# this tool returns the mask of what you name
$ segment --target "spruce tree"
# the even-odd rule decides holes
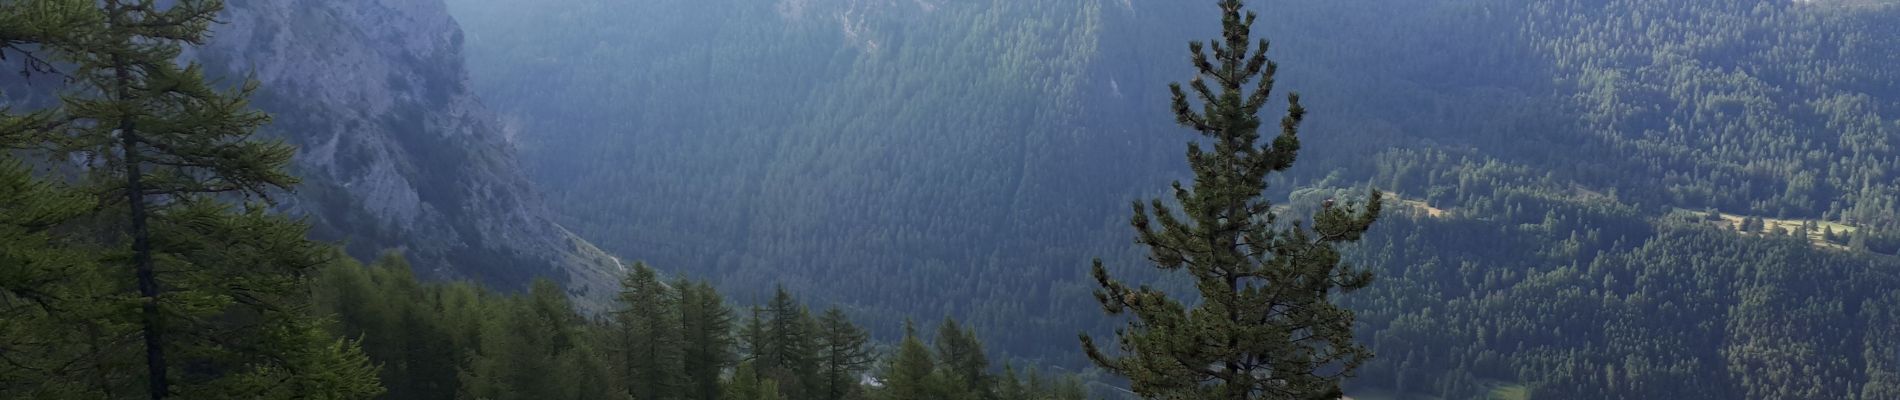
[[[1300,147],[1298,128],[1306,113],[1296,92],[1287,96],[1287,112],[1280,122],[1280,132],[1269,144],[1259,145],[1260,110],[1268,105],[1277,65],[1266,58],[1269,43],[1250,39],[1254,12],[1244,12],[1241,0],[1221,0],[1223,35],[1212,43],[1212,59],[1199,41],[1190,44],[1191,61],[1198,73],[1185,90],[1178,83],[1171,86],[1176,121],[1205,139],[1188,144],[1187,158],[1194,175],[1194,185],[1173,184],[1177,208],[1156,199],[1148,207],[1136,201],[1132,221],[1139,243],[1149,248],[1149,260],[1161,271],[1186,272],[1200,293],[1192,305],[1160,290],[1127,285],[1112,278],[1099,259],[1091,270],[1100,287],[1095,296],[1110,315],[1133,315],[1130,325],[1118,332],[1119,356],[1105,354],[1087,334],[1080,336],[1088,357],[1107,371],[1128,377],[1135,393],[1150,398],[1235,399],[1329,399],[1341,397],[1340,380],[1354,371],[1371,353],[1352,341],[1354,313],[1331,302],[1331,295],[1360,289],[1372,282],[1371,274],[1343,264],[1335,245],[1358,240],[1380,213],[1381,194],[1373,191],[1364,210],[1353,212],[1345,205],[1328,205],[1315,213],[1311,229],[1298,222],[1283,224],[1263,197],[1269,175],[1291,168]],[[1196,111],[1188,97],[1190,89],[1202,107]]]
[[[684,377],[682,373],[684,342],[681,332],[679,299],[673,291],[661,282],[656,271],[643,263],[636,263],[622,282],[622,290],[618,299],[621,308],[615,312],[614,320],[620,376],[626,386],[627,395],[636,400],[676,399],[682,393]]]
[[[821,374],[820,379],[822,388],[819,399],[828,400],[842,400],[859,389],[859,376],[875,359],[874,353],[869,344],[869,334],[851,322],[841,309],[830,308],[819,319]]]

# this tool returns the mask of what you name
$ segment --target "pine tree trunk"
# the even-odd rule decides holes
[[[142,297],[142,329],[145,341],[150,397],[154,400],[162,400],[169,395],[168,375],[163,348],[158,299],[160,291],[155,277],[142,183],[141,162],[133,116],[121,114],[118,125],[127,177],[127,192],[130,223],[129,231],[133,241],[134,261],[139,291]],[[118,102],[132,101],[129,91],[131,77],[125,62],[117,55],[113,55],[113,64]],[[111,0],[107,2],[110,14],[108,23],[116,30],[122,24],[122,9],[118,1]]]

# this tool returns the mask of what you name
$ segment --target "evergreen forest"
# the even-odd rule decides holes
[[[1811,399],[1900,400],[1900,1],[1892,0],[536,0],[0,0],[0,399],[892,400],[1269,399]]]

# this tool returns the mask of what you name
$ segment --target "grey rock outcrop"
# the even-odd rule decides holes
[[[232,0],[211,41],[188,53],[231,83],[249,76],[262,84],[253,104],[276,118],[267,132],[301,147],[294,167],[305,183],[285,202],[289,209],[310,219],[319,238],[344,241],[356,256],[369,256],[385,249],[401,249],[425,277],[473,280],[501,288],[522,288],[533,278],[546,277],[562,283],[585,303],[598,304],[613,292],[621,267],[618,261],[554,222],[532,184],[524,177],[498,120],[469,89],[462,56],[462,32],[440,0]]]

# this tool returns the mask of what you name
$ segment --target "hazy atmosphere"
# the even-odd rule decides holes
[[[0,399],[1078,400],[1083,399],[1900,399],[1900,0],[0,0]]]

